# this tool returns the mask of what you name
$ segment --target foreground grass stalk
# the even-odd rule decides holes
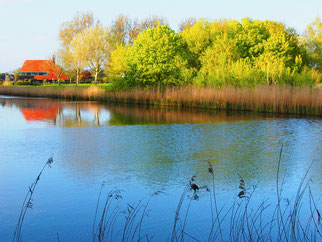
[[[214,201],[214,205],[216,213],[216,217],[218,225],[221,241],[223,241],[223,238],[221,226],[220,222],[218,209],[216,197],[215,185],[214,178],[214,171],[211,163],[209,163],[208,173],[209,172],[211,174],[212,178],[213,195]]]
[[[37,185],[44,170],[47,166],[50,167],[53,162],[53,158],[49,158],[45,164],[35,180],[31,185],[26,195],[23,203],[22,206],[19,217],[14,234],[13,241],[16,242],[20,242],[21,240],[21,233],[23,224],[27,210],[32,208],[33,207],[32,198],[35,191]]]

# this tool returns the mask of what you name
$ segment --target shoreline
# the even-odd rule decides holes
[[[209,87],[197,87],[191,86],[161,89],[155,89],[147,90],[139,89],[117,92],[107,91],[97,86],[93,85],[89,87],[42,87],[44,86],[34,87],[0,86],[0,95],[18,96],[27,97],[43,97],[67,100],[100,101],[106,103],[116,103],[140,105],[206,109],[240,111],[281,114],[306,115],[322,116],[322,89],[318,88],[283,86],[257,86],[252,88],[248,87],[237,88],[235,87],[225,87],[220,89]]]

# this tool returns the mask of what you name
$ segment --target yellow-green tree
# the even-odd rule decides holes
[[[180,34],[185,43],[186,43],[189,50],[193,55],[192,59],[196,60],[193,63],[197,69],[201,68],[199,59],[202,53],[211,45],[210,36],[211,38],[209,26],[211,24],[207,21],[203,20],[198,20],[194,25],[189,28],[184,29]]]
[[[307,48],[310,56],[311,61],[310,65],[320,72],[322,72],[322,25],[321,20],[317,16],[315,20],[315,21],[308,26],[305,32],[308,41],[307,44]]]
[[[125,76],[126,72],[128,69],[127,60],[129,53],[129,47],[120,44],[118,45],[117,45],[116,49],[111,52],[110,60],[108,63],[107,70],[107,74],[112,78],[122,78]]]
[[[62,48],[66,50],[67,49],[68,49],[71,42],[76,35],[86,29],[95,24],[93,14],[88,12],[89,13],[80,13],[78,12],[71,21],[63,22],[60,28],[59,33],[59,39],[61,42]]]
[[[82,71],[83,70],[87,63],[87,59],[88,47],[83,45],[84,41],[85,43],[84,36],[80,33],[73,38],[67,51],[63,50],[61,50],[61,54],[67,67],[72,70],[74,71],[76,79],[76,85],[80,84],[79,83],[81,70]]]
[[[104,28],[102,25],[98,24],[88,28],[84,30],[75,37],[75,41],[78,41],[77,46],[74,46],[74,48],[78,48],[79,45],[82,50],[82,57],[86,60],[86,64],[91,70],[95,78],[95,84],[97,84],[98,75],[102,72],[108,61],[109,56],[111,49],[110,43],[109,41],[110,33],[109,29]]]
[[[59,51],[60,54],[65,66],[70,70],[68,71],[74,72],[76,77],[76,83],[78,86],[81,71],[85,66],[86,64],[84,46],[82,46],[80,34],[86,29],[95,24],[94,18],[92,13],[77,13],[71,21],[64,22],[61,26],[59,33],[59,39],[61,43],[61,47]],[[78,38],[75,40],[76,36]]]

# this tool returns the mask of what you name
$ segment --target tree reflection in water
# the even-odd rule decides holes
[[[256,120],[269,119],[278,117],[277,115],[267,114],[262,114],[247,112],[236,112],[201,109],[184,109],[164,107],[131,106],[127,105],[105,104],[94,102],[81,101],[71,102],[47,99],[33,98],[16,98],[0,97],[0,104],[9,107],[15,107],[19,109],[27,122],[40,121],[53,126],[64,127],[85,127],[96,126],[119,125],[154,124],[189,123],[203,123],[226,122],[245,120]]]

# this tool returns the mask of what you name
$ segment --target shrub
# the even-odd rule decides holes
[[[108,77],[103,77],[102,81],[104,82],[102,83],[109,83],[109,81],[110,81]]]

